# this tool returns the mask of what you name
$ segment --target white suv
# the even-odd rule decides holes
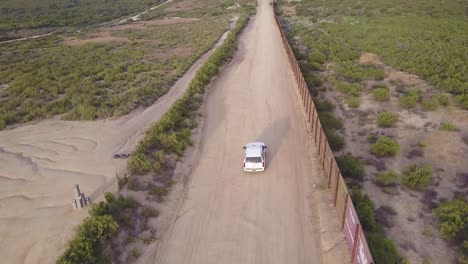
[[[253,172],[260,171],[264,171],[266,167],[266,149],[267,147],[265,143],[261,142],[253,142],[247,144],[243,147],[245,150],[245,156],[243,166],[244,171],[249,171]]]

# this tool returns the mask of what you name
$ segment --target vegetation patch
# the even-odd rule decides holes
[[[365,174],[365,168],[358,158],[354,157],[350,152],[346,152],[348,153],[342,155],[336,159],[338,165],[341,172],[343,176],[347,178],[351,178],[357,180],[361,180],[364,178]]]
[[[372,90],[372,94],[377,101],[381,102],[388,101],[390,98],[390,92],[388,88],[379,87]]]
[[[458,261],[462,264],[468,263],[468,203],[464,200],[458,199],[449,201],[443,202],[435,209],[433,211],[440,223],[440,228],[439,230],[442,237],[447,240],[455,240],[460,247],[459,257]]]
[[[417,103],[420,102],[422,94],[420,90],[412,89],[410,89],[405,95],[401,96],[399,102],[400,106],[404,107],[405,108],[412,108],[416,107]]]
[[[432,170],[431,166],[428,165],[420,166],[413,164],[405,168],[402,172],[402,183],[407,186],[414,189],[420,189],[426,187],[431,182],[432,178]]]
[[[400,148],[400,147],[397,141],[396,141],[391,138],[384,136],[382,136],[378,138],[378,139],[375,143],[371,144],[371,153],[378,157],[381,157],[394,156],[399,152]]]
[[[217,16],[180,25],[175,24],[161,25],[144,28],[112,31],[114,35],[129,38],[129,42],[88,43],[77,46],[67,46],[59,36],[52,36],[20,42],[0,44],[0,86],[7,85],[5,89],[0,89],[0,128],[13,124],[48,118],[58,115],[67,120],[91,120],[123,115],[140,106],[149,106],[166,93],[176,80],[185,73],[197,58],[210,49],[222,33],[228,29],[229,16]],[[189,53],[173,52],[189,48]],[[82,39],[89,37],[89,33],[77,38]]]
[[[399,183],[399,176],[395,171],[391,170],[389,171],[381,172],[377,173],[376,180],[377,184],[381,186],[393,186]]]
[[[454,124],[444,121],[445,122],[441,122],[440,126],[440,130],[452,132],[454,131],[458,131],[458,129]]]
[[[399,121],[399,115],[395,113],[384,111],[382,112],[380,112],[377,119],[379,128],[380,127],[384,127],[384,128],[393,126],[393,125]]]

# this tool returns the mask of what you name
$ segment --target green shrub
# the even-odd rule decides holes
[[[5,120],[2,118],[0,118],[0,130],[3,130],[6,126],[7,125]]]
[[[421,98],[421,91],[419,90],[411,89],[407,92],[408,93],[400,97],[400,105],[405,108],[414,108]]]
[[[350,97],[346,99],[346,101],[350,108],[359,108],[361,102],[359,97]]]
[[[432,176],[432,169],[430,165],[419,166],[412,164],[404,169],[402,172],[402,180],[403,184],[411,188],[421,188],[425,187],[431,182]]]
[[[130,257],[130,262],[134,262],[139,258],[141,254],[139,250],[136,248],[132,248],[132,250],[130,252],[129,259]]]
[[[393,241],[386,238],[382,234],[370,233],[366,233],[366,237],[368,245],[372,254],[375,263],[396,264],[401,264],[408,263],[405,258],[400,255]]]
[[[325,129],[324,132],[329,144],[331,149],[334,151],[338,151],[344,148],[345,144],[345,141],[343,137],[334,129]]]
[[[102,247],[104,243],[116,233],[118,229],[118,225],[110,215],[105,215],[101,216],[92,216],[85,218],[82,224],[77,227],[75,236],[69,243],[64,253],[57,261],[57,263],[65,264],[78,263],[101,263],[105,258],[102,254],[103,250]]]
[[[318,114],[320,122],[324,129],[338,129],[342,128],[343,124],[341,120],[335,117],[332,113],[328,112],[318,112]]]
[[[377,175],[376,180],[378,185],[383,186],[391,186],[397,184],[399,181],[399,176],[395,171],[391,170],[389,171],[381,172],[377,173]]]
[[[326,100],[316,99],[314,97],[314,104],[316,108],[317,112],[328,112],[332,111],[335,107],[330,101]]]
[[[344,82],[338,82],[337,85],[338,90],[339,90],[349,96],[355,97],[359,97],[362,93],[362,86],[359,84],[352,84]]]
[[[129,190],[131,190],[135,191],[137,187],[137,183],[135,179],[136,178],[130,177],[128,180],[128,184],[127,186]]]
[[[459,130],[458,129],[454,124],[444,121],[445,122],[441,122],[440,126],[440,130],[452,132],[455,131]]]
[[[372,91],[372,93],[373,95],[376,100],[381,102],[386,101],[390,99],[390,91],[386,88],[377,88]]]
[[[390,112],[384,111],[379,113],[377,121],[378,121],[378,126],[381,127],[390,127],[400,120],[398,114]]]
[[[156,187],[152,188],[149,192],[151,195],[155,195],[159,198],[157,199],[161,199],[168,194],[168,191],[166,187]]]
[[[464,240],[468,240],[468,204],[465,200],[456,199],[450,201],[442,202],[433,212],[436,216],[440,222],[440,231],[442,238],[448,240],[457,239]]]
[[[153,217],[157,217],[159,216],[159,212],[155,209],[149,206],[145,206],[141,211],[141,215],[144,217],[148,218]]]
[[[371,153],[378,157],[393,156],[395,156],[399,151],[400,147],[398,143],[394,140],[390,138],[385,136],[381,136],[377,141],[377,142],[371,145]]]
[[[379,232],[381,229],[375,218],[375,209],[374,204],[366,194],[363,194],[361,190],[354,187],[351,192],[351,196],[354,206],[359,217],[361,223],[364,230],[370,232]]]
[[[421,106],[424,111],[433,111],[437,110],[438,106],[438,101],[435,99],[431,97],[431,98],[426,99],[421,102]]]
[[[438,103],[439,104],[443,106],[448,106],[449,104],[449,99],[448,95],[440,93],[436,94],[433,97]]]
[[[363,164],[361,164],[360,160],[352,155],[349,151],[348,153],[344,154],[337,158],[337,162],[338,166],[340,169],[341,173],[344,177],[351,178],[358,180],[362,180],[364,178],[365,174],[365,169]]]
[[[140,153],[131,156],[128,163],[129,169],[133,172],[141,175],[146,173],[150,171],[151,167],[151,164],[144,154]]]

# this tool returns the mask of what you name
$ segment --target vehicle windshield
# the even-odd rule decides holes
[[[246,157],[246,162],[249,163],[262,163],[262,158],[260,157]]]

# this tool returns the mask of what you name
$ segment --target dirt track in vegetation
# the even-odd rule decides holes
[[[222,72],[213,84],[205,106],[205,123],[201,140],[199,161],[195,164],[182,201],[175,209],[174,221],[164,233],[161,243],[140,258],[139,263],[322,263],[318,210],[314,193],[318,163],[311,161],[312,152],[307,143],[308,139],[301,108],[296,94],[293,76],[275,24],[272,8],[268,1],[260,0],[257,14],[240,38],[239,49],[232,61]],[[260,173],[243,173],[242,168],[243,153],[242,146],[249,141],[264,141],[268,145],[267,158],[267,171]]]

